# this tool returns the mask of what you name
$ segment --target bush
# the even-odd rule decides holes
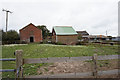
[[[41,44],[52,44],[52,41],[44,40],[41,42],[39,43]]]
[[[55,45],[67,45],[60,42],[56,42]]]
[[[27,44],[27,42],[25,41],[20,41],[20,44]]]
[[[7,44],[20,44],[20,40],[13,40],[15,41],[11,40],[13,41],[2,41],[2,45]]]

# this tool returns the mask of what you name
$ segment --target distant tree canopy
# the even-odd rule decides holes
[[[47,36],[48,36],[50,31],[49,31],[45,25],[43,25],[39,26],[41,25],[37,26],[38,28],[42,30],[42,35],[44,40]]]
[[[20,39],[18,32],[14,30],[9,30],[7,33],[2,30],[2,41],[6,44],[12,43],[16,43],[17,40],[21,40]]]

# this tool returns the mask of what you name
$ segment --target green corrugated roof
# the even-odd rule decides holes
[[[56,35],[76,35],[78,33],[70,26],[56,26],[54,27],[53,27],[56,33]]]

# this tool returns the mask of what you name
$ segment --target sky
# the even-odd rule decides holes
[[[19,32],[19,30],[30,23],[32,23],[37,26],[38,25],[46,25],[49,30],[52,31],[53,26],[71,26],[77,31],[81,31],[85,30],[91,35],[106,35],[106,30],[108,36],[117,36],[118,34],[118,1],[120,0],[0,0],[0,29],[1,27],[4,31],[5,29],[5,23],[6,13],[1,9],[6,9],[11,11],[14,13],[9,13],[8,22],[8,30],[15,30]]]

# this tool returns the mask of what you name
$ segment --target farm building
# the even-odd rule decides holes
[[[78,33],[78,37],[81,37],[81,41],[88,41],[88,39],[89,33],[86,31],[75,31]]]
[[[88,39],[89,37],[89,41],[102,41],[107,39],[109,37],[102,35],[89,35]]]
[[[32,42],[42,42],[42,30],[36,27],[34,24],[31,23],[29,24],[23,28],[19,30],[20,34],[20,41],[29,42],[27,43]]]
[[[90,34],[86,31],[76,31],[78,34],[79,35],[83,36],[88,35]]]
[[[52,33],[52,42],[58,43],[57,42],[64,44],[70,45],[78,43],[77,42],[78,36],[75,30],[70,26],[55,26],[54,28],[53,26]]]

